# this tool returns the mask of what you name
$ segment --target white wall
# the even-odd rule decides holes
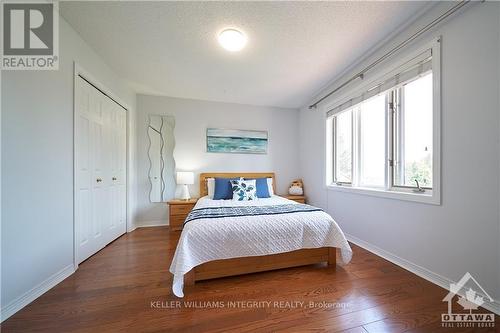
[[[136,219],[138,225],[157,224],[166,224],[168,217],[166,204],[149,202],[148,161],[147,154],[148,140],[146,131],[148,122],[148,115],[153,114],[171,115],[175,117],[175,126],[174,133],[175,139],[174,158],[178,171],[195,171],[195,184],[190,187],[191,196],[197,196],[199,192],[198,176],[200,172],[238,172],[250,171],[261,172],[272,171],[276,172],[278,193],[286,193],[290,182],[299,176],[298,139],[298,110],[244,105],[164,97],[139,95],[137,101],[138,172],[137,177],[138,184],[137,213]],[[267,130],[269,135],[268,154],[264,155],[248,154],[222,154],[206,152],[206,131],[208,127],[219,128]]]
[[[72,271],[73,263],[73,61],[76,61],[126,103],[135,109],[135,94],[127,88],[100,58],[61,17],[60,22],[60,69],[56,71],[2,71],[2,114],[1,125],[2,171],[1,280],[1,306],[3,319],[31,299],[30,297],[48,286],[45,282],[49,283]]]
[[[336,220],[345,232],[369,246],[374,246],[391,255],[406,260],[443,281],[457,281],[468,270],[494,298],[500,299],[499,176],[499,76],[500,57],[499,36],[500,26],[499,3],[476,3],[446,22],[435,30],[414,43],[414,48],[436,36],[442,36],[442,205],[436,206],[334,191],[324,189],[325,139],[324,110],[311,111],[304,108],[300,114],[300,149],[301,173],[308,187],[309,198],[312,203],[325,208]],[[412,27],[376,51],[371,59],[386,52],[392,46],[441,13],[453,4],[443,2]],[[371,62],[368,58],[345,74],[344,78]],[[343,82],[341,77],[332,87]]]

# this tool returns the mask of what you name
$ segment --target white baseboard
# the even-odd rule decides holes
[[[164,220],[152,220],[148,221],[136,221],[135,223],[135,227],[134,229],[138,228],[147,227],[167,226],[170,225]]]
[[[2,322],[26,306],[46,292],[55,286],[74,273],[75,269],[73,263],[64,268],[36,286],[27,292],[11,302],[5,306],[1,308],[0,313],[1,318],[0,322]]]
[[[348,234],[345,234],[347,239],[351,242],[395,264],[425,279],[430,282],[435,284],[447,290],[450,290],[450,285],[457,283],[457,281],[453,281],[416,264],[395,255],[372,244],[364,241],[358,238]],[[500,315],[500,300],[495,300],[492,302],[486,302],[481,306],[486,309],[499,315]],[[460,296],[465,296],[461,293],[459,293]],[[483,295],[481,296],[485,297],[487,296]]]

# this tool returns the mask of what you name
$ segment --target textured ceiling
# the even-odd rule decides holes
[[[424,2],[94,2],[81,2],[65,1],[60,4],[61,14],[104,59],[116,72],[129,81],[138,93],[167,95],[177,97],[258,105],[289,107],[301,107],[331,79],[386,36],[420,12],[428,4]],[[217,32],[227,27],[236,27],[245,32],[249,39],[247,47],[238,53],[227,52],[217,44]]]

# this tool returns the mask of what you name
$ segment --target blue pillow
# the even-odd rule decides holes
[[[267,178],[257,178],[256,181],[256,194],[257,198],[271,198],[268,187]],[[253,180],[251,179],[245,179],[248,180]]]
[[[233,194],[232,187],[230,181],[233,180],[237,180],[240,178],[215,178],[214,195],[213,199],[216,200],[230,200],[233,198]]]

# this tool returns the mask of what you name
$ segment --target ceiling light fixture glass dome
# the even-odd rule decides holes
[[[247,37],[240,31],[231,27],[220,32],[218,36],[218,41],[221,46],[228,51],[235,52],[239,51],[244,48],[247,42]]]

